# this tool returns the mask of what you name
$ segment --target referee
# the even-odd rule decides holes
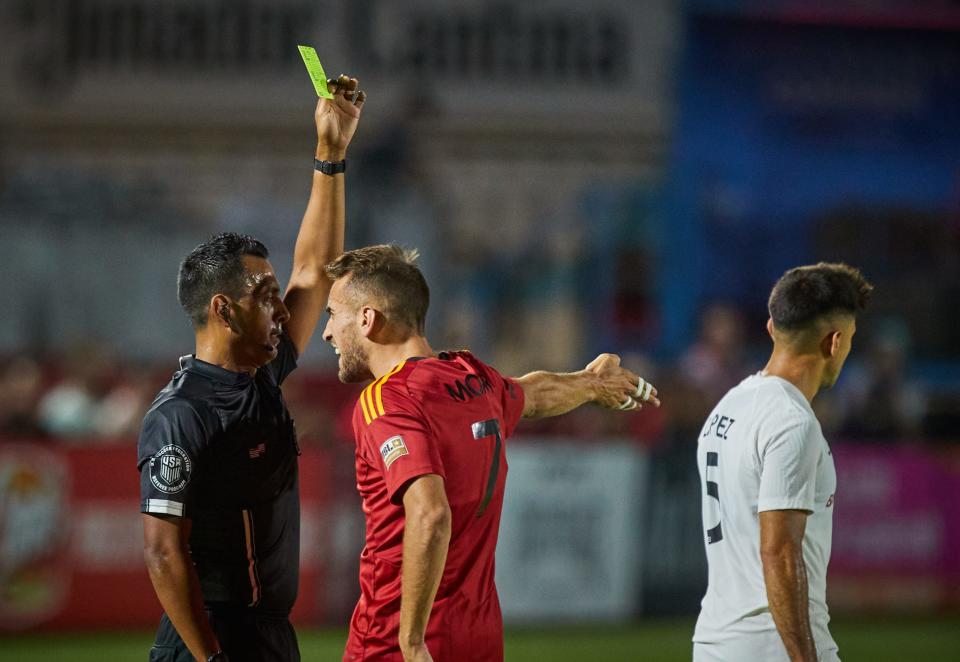
[[[299,501],[296,433],[279,389],[312,336],[331,287],[323,267],[343,252],[345,153],[356,128],[365,99],[356,80],[343,76],[327,82],[334,99],[319,99],[315,114],[318,141],[311,196],[297,237],[291,280],[283,297],[265,246],[252,237],[230,233],[220,234],[193,250],[180,265],[177,297],[194,324],[196,353],[180,359],[180,367],[146,413],[138,446],[145,564],[164,612],[149,659],[153,662],[220,661],[287,662],[301,659],[296,638],[288,617],[297,596],[299,555]]]

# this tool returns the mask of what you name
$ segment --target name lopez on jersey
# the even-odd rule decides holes
[[[735,419],[726,415],[714,414],[709,420],[707,426],[705,427],[701,436],[706,437],[711,434],[715,434],[719,439],[727,440],[730,429],[735,422]]]

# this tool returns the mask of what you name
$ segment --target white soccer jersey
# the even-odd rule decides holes
[[[795,386],[779,377],[754,374],[729,391],[710,414],[699,436],[697,456],[703,494],[702,507],[706,552],[709,566],[708,585],[694,633],[694,660],[707,662],[784,661],[789,660],[769,610],[760,554],[759,511],[794,509],[809,511],[803,543],[803,556],[806,565],[811,628],[821,660],[837,660],[837,647],[828,630],[829,617],[825,597],[827,567],[831,548],[833,507],[836,477],[832,455],[809,403]]]

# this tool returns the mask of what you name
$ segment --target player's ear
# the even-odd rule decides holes
[[[363,337],[370,337],[378,326],[380,326],[380,313],[370,306],[362,306],[359,311],[358,315],[358,319],[360,326],[360,332]]]
[[[841,345],[841,331],[837,330],[831,330],[820,342],[821,353],[826,360],[839,354]]]
[[[774,339],[774,328],[772,318],[768,318],[767,325],[766,323],[766,328],[771,339]]]

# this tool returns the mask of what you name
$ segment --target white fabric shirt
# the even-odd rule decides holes
[[[710,414],[699,436],[697,456],[703,494],[702,507],[706,553],[709,567],[708,585],[694,633],[695,660],[788,662],[788,657],[769,610],[759,549],[759,511],[795,509],[808,511],[802,554],[806,565],[811,629],[821,659],[836,659],[837,647],[828,629],[829,616],[826,601],[826,574],[831,548],[833,503],[837,480],[832,455],[809,403],[795,386],[779,377],[754,375],[729,391]]]

